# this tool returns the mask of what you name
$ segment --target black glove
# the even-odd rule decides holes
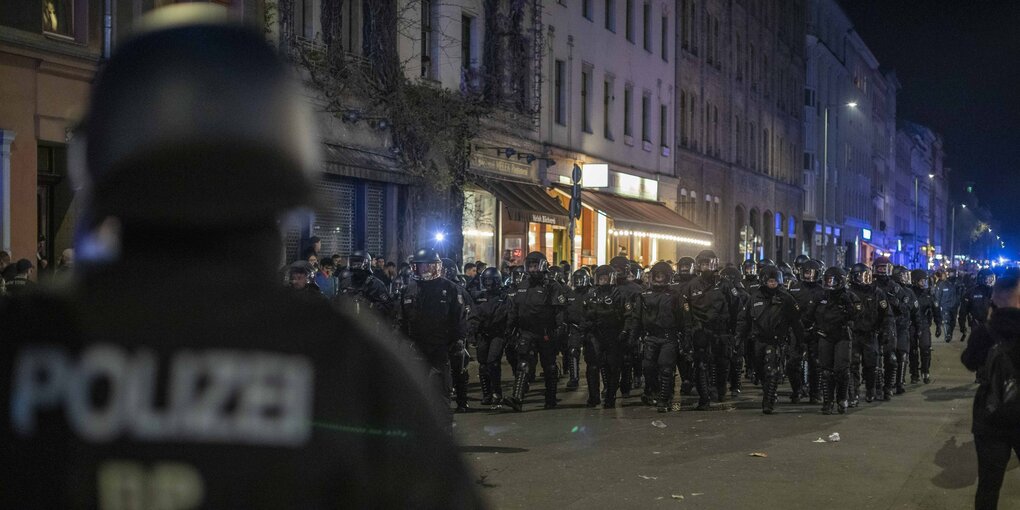
[[[936,338],[940,338],[942,335],[942,327],[941,323],[937,322],[936,321],[935,330],[935,334]]]

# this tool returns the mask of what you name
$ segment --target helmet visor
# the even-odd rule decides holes
[[[422,262],[422,263],[413,263],[413,277],[418,280],[427,281],[434,280],[440,278],[442,274],[442,266],[440,262]]]
[[[893,272],[893,264],[876,264],[874,268],[874,273],[878,276],[883,276],[887,277],[892,276]]]

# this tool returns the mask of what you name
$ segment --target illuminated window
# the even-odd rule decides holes
[[[45,32],[70,37],[74,37],[74,4],[73,0],[42,0],[42,30]]]

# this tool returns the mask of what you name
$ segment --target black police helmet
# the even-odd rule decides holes
[[[424,248],[416,251],[411,258],[412,276],[418,280],[429,281],[437,279],[442,276],[442,261],[436,251]]]
[[[85,165],[72,161],[71,172],[75,185],[85,191],[87,213],[94,225],[108,217],[117,217],[122,224],[161,228],[229,229],[247,225],[264,225],[284,211],[311,203],[318,138],[295,81],[260,32],[228,20],[226,9],[206,4],[189,3],[158,9],[141,20],[139,33],[122,42],[98,74],[83,124]]]
[[[706,272],[713,273],[718,270],[719,264],[718,256],[711,250],[704,250],[699,253],[695,259],[697,268],[699,274]]]
[[[549,266],[546,256],[542,253],[537,251],[532,251],[525,258],[524,265],[526,272],[530,274],[543,274],[548,270]]]
[[[845,288],[847,278],[844,270],[839,267],[831,267],[826,270],[822,279],[822,285],[825,290],[837,290]]]
[[[990,269],[986,268],[980,270],[977,275],[977,279],[976,280],[978,284],[988,286],[994,286],[996,279],[996,274]]]
[[[904,285],[911,285],[911,274],[909,270],[904,266],[900,265],[896,265],[893,269],[893,277],[900,283]]]
[[[875,276],[885,278],[893,276],[893,264],[890,258],[886,256],[882,256],[875,259],[873,265]]]
[[[746,276],[753,276],[757,275],[758,269],[757,264],[752,259],[746,259],[741,264],[741,269],[742,273]]]
[[[348,266],[350,270],[355,271],[359,270],[362,271],[370,271],[371,267],[372,257],[370,253],[364,250],[354,250],[348,258]]]
[[[482,288],[490,291],[499,289],[502,284],[502,276],[496,267],[488,267],[484,270],[483,270],[479,277]]]
[[[796,257],[793,266],[797,270],[798,274],[801,268],[804,263],[811,259],[807,255],[801,254]]]
[[[929,286],[928,274],[926,270],[918,268],[913,270],[910,272],[911,280],[914,285],[923,289],[927,289]]]
[[[740,270],[733,266],[727,266],[720,271],[720,276],[724,279],[729,281],[736,282],[741,279],[741,275]]]
[[[664,286],[669,284],[672,280],[674,272],[672,267],[667,262],[658,262],[651,267],[650,272],[650,281],[653,286]]]
[[[851,268],[849,275],[850,283],[857,286],[867,286],[873,284],[873,273],[871,268],[867,265],[863,263],[856,263]]]
[[[573,288],[579,288],[590,287],[592,284],[592,277],[590,273],[587,269],[580,269],[573,272],[571,277]]]
[[[687,275],[692,275],[696,274],[695,267],[696,262],[694,258],[686,256],[679,259],[677,263],[677,273]]]
[[[762,267],[758,275],[760,281],[763,286],[767,286],[769,280],[775,280],[780,287],[784,284],[784,274],[774,265]]]
[[[822,277],[822,266],[816,260],[809,260],[803,264],[800,270],[799,279],[804,282],[811,283],[818,283]]]
[[[596,268],[594,276],[595,285],[600,286],[615,285],[616,283],[619,272],[615,268],[609,265],[601,265]]]

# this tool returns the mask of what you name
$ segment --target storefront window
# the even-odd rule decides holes
[[[483,190],[477,189],[467,189],[464,194],[465,200],[464,204],[463,223],[464,246],[463,257],[464,262],[482,261],[492,264],[496,259],[497,202],[493,195]]]

